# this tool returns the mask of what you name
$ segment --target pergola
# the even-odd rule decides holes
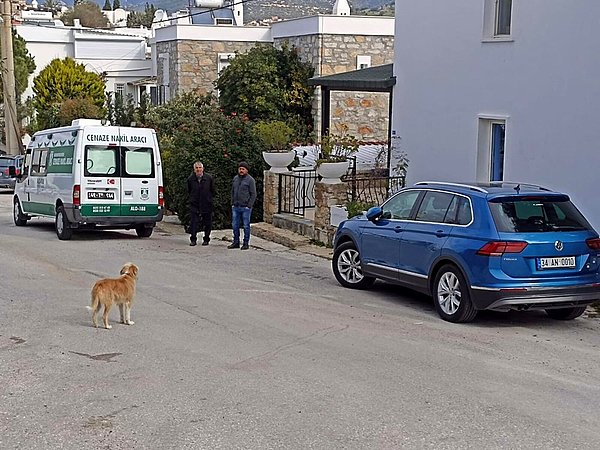
[[[346,72],[313,78],[309,79],[308,84],[312,86],[320,86],[322,93],[321,126],[321,134],[325,134],[330,127],[331,99],[331,91],[381,92],[385,92],[389,93],[388,113],[388,143],[391,139],[391,120],[393,87],[397,81],[393,73],[393,64],[387,64]]]

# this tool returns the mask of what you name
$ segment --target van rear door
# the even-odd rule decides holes
[[[127,128],[120,128],[121,152],[121,215],[126,216],[155,216],[159,213],[158,189],[157,158],[153,133],[149,129]]]

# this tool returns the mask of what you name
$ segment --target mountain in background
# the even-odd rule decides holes
[[[313,15],[331,13],[335,0],[249,0],[245,5],[245,22],[270,18],[276,16],[284,19],[288,19]],[[354,0],[350,2],[352,14],[381,14],[392,15],[394,10],[394,0]],[[152,4],[158,9],[162,9],[172,13],[178,10],[186,8],[189,4],[188,0],[157,0],[153,1],[141,0],[120,0],[121,8],[136,10],[143,10],[146,3]],[[102,8],[106,0],[93,0]]]

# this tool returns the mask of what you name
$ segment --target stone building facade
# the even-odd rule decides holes
[[[182,25],[174,25],[157,30],[153,52],[156,57],[157,83],[165,101],[180,93],[195,90],[202,92],[214,92],[214,83],[228,56],[237,53],[244,53],[259,43],[278,46],[286,44],[297,49],[302,60],[310,62],[315,69],[315,76],[329,75],[393,62],[394,22],[393,17],[351,16],[313,16],[288,21],[276,22],[270,28],[258,27],[187,26],[181,30]],[[388,93],[342,92],[333,91],[331,95],[331,128],[342,123],[348,126],[349,133],[363,140],[386,140],[388,135],[389,104]],[[321,135],[321,92],[317,86],[313,103],[313,112],[316,136]]]

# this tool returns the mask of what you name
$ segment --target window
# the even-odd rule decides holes
[[[506,117],[496,116],[498,117],[479,117],[477,167],[477,181],[485,182],[494,181],[503,181],[505,178],[505,170],[507,126],[507,121]]]
[[[490,181],[502,181],[504,178],[504,160],[505,138],[505,124],[502,122],[491,122],[491,131],[490,150],[491,160]]]
[[[371,56],[365,55],[361,55],[357,56],[357,69],[362,69],[366,68],[371,67]]]
[[[400,193],[391,198],[381,206],[383,210],[390,213],[392,219],[408,219],[410,216],[415,203],[419,196],[420,191],[416,190],[413,190]]]
[[[86,146],[86,160],[85,173],[86,176],[118,176],[118,155],[119,147],[115,146]]]
[[[494,36],[510,36],[511,32],[512,0],[495,0],[496,3],[495,8],[495,17]]]
[[[31,171],[32,175],[41,176],[46,174],[47,166],[48,152],[48,148],[42,148],[40,149],[36,149],[33,154]]]
[[[445,216],[444,223],[450,224],[463,225],[467,225],[471,223],[472,219],[472,213],[469,199],[465,197],[459,195],[455,195]]]
[[[454,197],[452,194],[436,191],[428,191],[423,200],[416,215],[415,219],[419,221],[432,222],[444,222],[445,216]]]
[[[120,97],[123,98],[125,93],[125,85],[122,83],[116,83],[115,86],[115,95]]]
[[[218,53],[217,70],[219,75],[224,69],[230,65],[231,61],[235,56],[235,53]]]
[[[124,172],[123,176],[136,177],[150,177],[154,176],[153,152],[152,148],[134,148],[122,147],[121,150],[124,156]]]

